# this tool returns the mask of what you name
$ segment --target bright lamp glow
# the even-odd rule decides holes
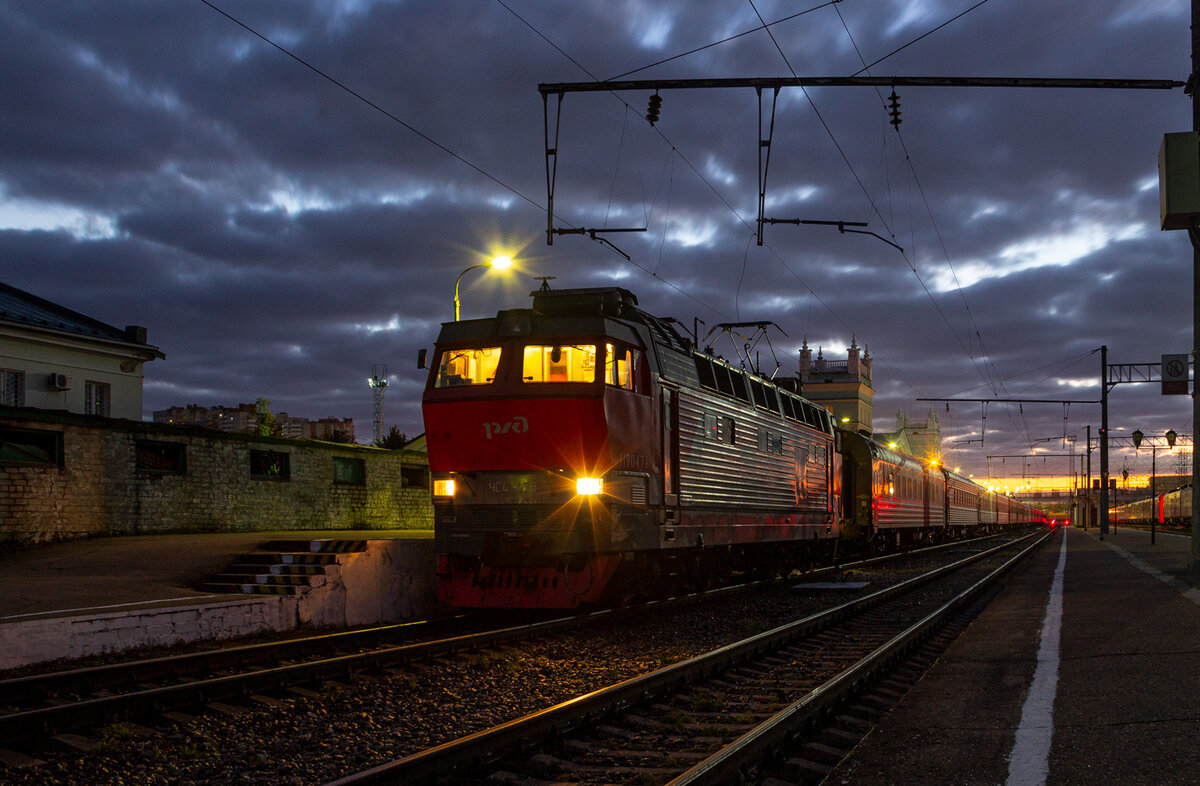
[[[577,494],[590,496],[602,493],[602,482],[601,478],[583,477],[577,478]]]
[[[493,258],[490,264],[496,269],[502,270],[511,267],[512,263],[513,263],[511,257],[504,255]]]
[[[455,481],[452,479],[435,479],[433,482],[433,496],[440,496],[453,497],[455,492]]]

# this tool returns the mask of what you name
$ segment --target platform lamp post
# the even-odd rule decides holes
[[[513,264],[511,257],[505,256],[497,256],[488,262],[471,266],[465,269],[458,277],[456,281],[454,295],[454,321],[459,321],[460,317],[460,307],[459,286],[463,277],[467,273],[475,269],[491,267],[495,269],[501,270],[509,268]]]
[[[1156,490],[1156,455],[1157,447],[1153,443],[1150,447],[1152,452],[1152,467],[1150,483],[1151,499],[1151,535],[1150,542],[1153,546],[1156,542],[1156,525],[1159,512],[1159,505]],[[1143,432],[1139,429],[1133,432],[1132,437],[1135,449],[1139,449],[1144,437]],[[1172,429],[1165,433],[1165,438],[1169,448],[1173,448],[1177,438],[1177,433]]]

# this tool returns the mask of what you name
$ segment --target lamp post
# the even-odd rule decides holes
[[[459,321],[460,317],[460,307],[459,286],[463,277],[468,272],[475,269],[491,267],[500,270],[509,268],[512,264],[512,259],[507,256],[497,256],[487,263],[478,264],[468,267],[459,275],[455,285],[454,298],[454,321]]]
[[[1150,542],[1153,546],[1156,542],[1156,525],[1159,512],[1159,503],[1156,491],[1156,456],[1157,446],[1151,443],[1152,457],[1152,467],[1150,483],[1151,499],[1151,537]],[[1139,429],[1133,432],[1132,437],[1135,449],[1139,449],[1145,434]],[[1172,429],[1164,435],[1169,448],[1173,448],[1177,438],[1177,433]]]

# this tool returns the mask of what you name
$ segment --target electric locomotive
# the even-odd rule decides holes
[[[654,594],[664,586],[697,585],[738,572],[754,574],[783,571],[829,557],[839,534],[837,511],[841,471],[830,412],[800,397],[796,380],[771,381],[697,349],[668,322],[640,310],[635,295],[622,288],[550,290],[532,292],[532,308],[501,311],[494,317],[443,324],[422,402],[432,484],[440,598],[457,607],[571,608],[623,595]]]

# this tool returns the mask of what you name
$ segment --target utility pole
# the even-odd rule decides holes
[[[1085,520],[1085,530],[1087,525],[1092,523],[1091,490],[1091,425],[1087,423],[1086,430],[1086,470],[1085,497],[1087,509]]]
[[[1099,503],[1100,541],[1108,534],[1109,514],[1108,485],[1109,473],[1108,450],[1108,379],[1107,346],[1101,346],[1101,392],[1100,467],[1100,488]],[[1193,0],[1194,3],[1200,4],[1200,0]]]
[[[1191,0],[1191,53],[1192,71],[1184,91],[1190,94],[1192,102],[1193,131],[1200,132],[1200,97],[1196,88],[1200,75],[1200,0]],[[1193,249],[1193,318],[1192,355],[1193,363],[1200,359],[1198,340],[1200,336],[1200,246],[1198,242],[1197,222],[1193,219],[1189,234]],[[1192,521],[1191,555],[1190,566],[1192,571],[1200,571],[1200,517],[1193,512]],[[1192,467],[1192,512],[1200,511],[1200,465],[1193,450]],[[1196,386],[1200,379],[1200,365],[1194,374],[1192,396],[1192,415],[1194,424],[1200,424],[1200,398],[1196,394]]]

